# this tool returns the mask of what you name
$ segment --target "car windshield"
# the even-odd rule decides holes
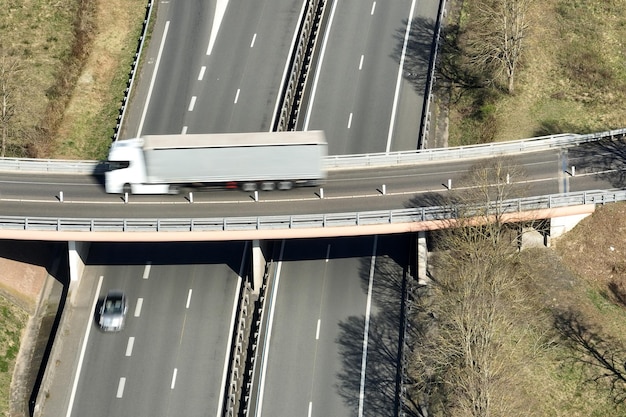
[[[122,298],[118,298],[114,299],[108,299],[106,302],[105,308],[105,312],[110,313],[121,313],[123,308],[122,302]]]

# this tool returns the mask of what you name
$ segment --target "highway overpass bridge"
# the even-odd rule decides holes
[[[529,187],[528,197],[501,201],[495,207],[510,221],[550,218],[554,234],[591,212],[597,203],[624,200],[623,159],[616,151],[626,130],[604,132],[594,135],[560,135],[501,144],[411,152],[423,127],[427,126],[429,85],[424,85],[411,73],[429,70],[428,84],[432,83],[432,40],[436,40],[445,1],[351,3],[310,1],[260,1],[239,5],[221,0],[202,2],[161,3],[142,67],[145,82],[134,87],[134,106],[126,98],[118,133],[125,137],[149,134],[267,131],[288,123],[303,129],[324,129],[331,140],[331,153],[370,153],[356,156],[335,156],[328,159],[329,178],[323,188],[295,190],[285,193],[249,194],[217,191],[176,196],[131,196],[128,200],[102,192],[101,165],[96,162],[0,160],[0,238],[68,241],[73,290],[76,286],[90,242],[136,241],[221,240],[218,258],[234,251],[232,239],[253,240],[252,250],[242,250],[254,259],[254,289],[262,292],[261,300],[269,298],[259,278],[266,275],[262,246],[269,240],[303,237],[338,236],[418,232],[424,249],[425,231],[453,225],[458,212],[439,198],[458,188],[477,160],[504,155],[515,165],[525,167],[525,178],[511,178]],[[229,284],[235,301],[242,306],[230,327],[210,335],[224,337],[232,330],[238,333],[248,294],[229,268],[203,268],[204,277],[223,274],[223,281],[202,280],[203,289],[181,294],[186,297],[185,318],[191,300],[200,294],[218,296],[204,299],[202,308],[217,305]],[[167,269],[148,281],[148,264],[134,290],[149,291],[153,301],[165,293],[167,300],[152,306],[168,306],[184,274]],[[138,318],[130,321],[138,342],[163,346],[171,337],[170,326],[147,325]],[[114,366],[110,380],[91,370],[82,386],[105,390],[110,381],[119,380],[116,403],[120,403],[124,385],[117,372],[127,372]],[[137,277],[137,264],[109,269],[109,285],[121,285]],[[168,396],[149,389],[136,389],[137,404],[149,408]],[[328,264],[329,243],[310,267],[310,283],[318,284],[317,272]],[[345,284],[356,263],[340,265],[329,273]],[[424,39],[410,38],[426,49],[405,54],[412,29],[421,29]],[[112,353],[101,347],[110,342],[92,347],[95,367]],[[349,312],[342,311],[326,320],[333,323],[362,313],[360,305]],[[362,292],[358,274],[343,291],[352,296]],[[195,319],[215,315],[226,324],[228,311],[201,311]],[[283,300],[296,300],[305,283],[299,282]],[[313,27],[325,40],[312,45],[307,44]],[[343,241],[342,256],[362,257],[365,252],[344,255],[353,241]],[[315,68],[315,76],[302,83],[304,67]],[[319,17],[313,12],[322,2],[331,5]],[[233,358],[240,353],[239,332],[232,347]],[[306,276],[299,262],[290,276]],[[115,407],[109,397],[98,395],[106,407]],[[377,238],[373,238],[371,267],[373,272]],[[294,120],[293,102],[303,103]],[[177,407],[189,406],[188,398],[180,398]],[[232,360],[229,380],[237,382]],[[147,370],[137,357],[133,362],[138,369]],[[360,293],[363,306],[372,298]],[[138,357],[156,355],[147,349]],[[138,414],[127,408],[117,414]],[[161,317],[172,317],[174,306]],[[175,377],[165,392],[173,392]],[[207,407],[205,401],[196,401],[196,406]],[[371,291],[374,272],[368,275]],[[199,332],[205,322],[192,327]],[[297,330],[305,327],[293,320]],[[321,304],[308,311],[321,311]],[[217,388],[201,397],[219,392]],[[158,359],[167,362],[167,353]],[[345,415],[335,411],[325,415]],[[135,61],[132,73],[140,67]]]

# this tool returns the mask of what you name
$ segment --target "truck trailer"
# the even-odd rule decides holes
[[[148,135],[138,138],[113,142],[108,155],[108,169],[105,173],[105,189],[107,193],[170,194],[179,192],[181,188],[217,186],[227,188],[240,188],[246,191],[280,189],[284,190],[297,186],[319,185],[326,177],[323,161],[327,154],[327,145],[323,131],[302,132],[160,135]]]

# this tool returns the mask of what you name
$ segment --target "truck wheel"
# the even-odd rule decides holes
[[[293,188],[293,182],[291,181],[282,181],[278,183],[278,189],[281,190],[289,190]]]
[[[273,182],[263,182],[261,185],[261,189],[264,191],[271,191],[275,189],[276,188],[276,184]]]
[[[246,183],[242,183],[241,187],[243,191],[248,192],[254,191],[258,188],[257,187],[256,183],[252,182],[244,182]]]
[[[130,184],[129,183],[125,183],[123,186],[123,194],[132,194],[132,188]]]

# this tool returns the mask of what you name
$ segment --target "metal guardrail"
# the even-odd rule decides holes
[[[584,143],[626,136],[626,128],[582,135],[570,134],[562,134],[538,137],[513,141],[455,147],[384,153],[377,153],[354,155],[344,155],[328,156],[325,161],[325,168],[330,169],[356,169],[360,168],[409,165],[433,161],[458,160],[476,158],[484,158],[496,156],[541,151],[550,149],[577,146]],[[102,174],[106,168],[106,162],[92,161],[15,158],[0,158],[0,172],[39,172],[69,174]]]
[[[474,211],[483,213],[482,207],[468,207],[441,206],[439,207],[421,207],[392,210],[318,214],[268,216],[254,217],[198,218],[155,218],[151,219],[69,218],[0,216],[0,229],[16,230],[74,232],[180,232],[237,231],[339,227],[390,224],[454,219],[461,210],[466,216]],[[626,189],[622,190],[601,190],[513,199],[492,203],[489,210],[494,213],[511,213],[579,205],[626,201]]]

